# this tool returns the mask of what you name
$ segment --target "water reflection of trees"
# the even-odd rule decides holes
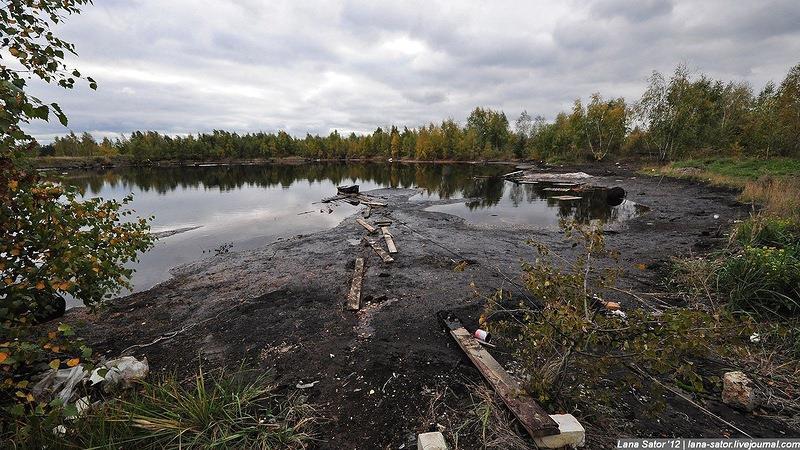
[[[104,184],[129,190],[152,191],[164,194],[179,189],[195,188],[216,189],[227,191],[248,187],[287,187],[299,182],[315,183],[329,181],[336,185],[343,184],[371,182],[383,186],[408,188],[419,187],[446,199],[461,193],[472,185],[474,176],[495,175],[504,171],[504,166],[461,164],[456,165],[424,164],[369,164],[314,163],[297,165],[262,165],[252,166],[240,165],[220,166],[146,167],[111,169],[103,171],[84,171],[70,174],[65,181],[76,186],[93,195],[99,194]]]
[[[544,190],[554,185],[545,183],[537,184],[515,184],[507,183],[500,179],[478,180],[464,191],[464,196],[470,198],[465,205],[471,210],[479,209],[497,205],[503,197],[504,192],[507,188],[507,197],[511,207],[519,207],[525,203],[544,202],[550,207],[557,210],[558,217],[565,219],[572,219],[582,223],[597,221],[601,223],[608,223],[641,213],[629,201],[617,207],[608,205],[606,197],[606,189],[600,188],[584,188],[578,191],[560,192]],[[553,198],[562,195],[580,196],[580,199],[564,201]]]
[[[543,202],[557,211],[559,217],[586,223],[590,221],[612,222],[620,219],[622,215],[633,215],[637,213],[630,202],[616,208],[606,204],[606,192],[602,189],[586,189],[579,192],[563,192],[545,191],[549,184],[514,184],[497,177],[487,178],[505,172],[504,166],[461,164],[386,164],[376,163],[354,164],[332,163],[313,163],[299,165],[255,165],[161,167],[144,167],[78,172],[70,174],[65,181],[75,185],[92,195],[99,195],[104,185],[128,191],[156,192],[166,194],[177,189],[216,189],[230,191],[246,187],[287,187],[300,183],[330,182],[336,185],[356,183],[369,183],[396,188],[418,187],[443,199],[448,199],[461,194],[466,200],[467,209],[474,210],[498,206],[507,193],[507,207],[518,207],[526,203]],[[562,201],[551,198],[560,194],[581,196],[580,200]]]

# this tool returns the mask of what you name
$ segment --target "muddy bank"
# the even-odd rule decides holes
[[[469,328],[473,327],[484,303],[471,286],[486,295],[499,288],[515,290],[522,260],[534,260],[537,251],[524,242],[529,239],[544,242],[567,257],[573,250],[558,231],[528,228],[524,224],[506,227],[478,227],[452,215],[425,211],[431,202],[407,201],[417,190],[393,189],[368,192],[389,204],[388,208],[374,209],[370,221],[384,218],[393,222],[390,228],[399,251],[393,264],[383,264],[373,250],[358,243],[365,231],[350,217],[331,230],[270,243],[257,250],[219,255],[173,270],[174,278],[150,290],[117,300],[96,318],[76,309],[67,315],[96,350],[114,356],[125,350],[135,356],[147,356],[154,370],[191,374],[201,363],[204,368],[250,366],[275,370],[279,382],[289,391],[299,383],[319,382],[305,391],[327,419],[319,428],[318,448],[410,448],[415,434],[431,427],[428,411],[432,393],[448,391],[457,401],[466,400],[463,382],[480,382],[480,376],[435,319],[438,310],[455,310]],[[613,172],[592,181],[597,184],[624,187],[629,199],[650,207],[650,212],[618,225],[607,237],[607,244],[620,252],[624,274],[620,285],[642,292],[656,292],[661,276],[659,272],[671,255],[684,255],[712,247],[734,220],[747,215],[747,208],[736,202],[734,194],[685,181],[640,178],[626,171]],[[616,411],[611,419],[583,418],[591,448],[601,448],[620,436],[736,436],[735,430],[728,430],[679,399],[667,396],[668,405],[656,424],[639,413],[634,399],[629,409]],[[705,406],[754,436],[780,436],[785,427],[769,419],[738,413],[713,400]],[[367,264],[361,311],[355,313],[343,310],[356,256],[364,257]],[[627,308],[635,307],[633,298],[612,298]],[[454,269],[463,260],[468,262],[463,271]]]

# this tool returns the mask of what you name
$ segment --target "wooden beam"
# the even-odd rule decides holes
[[[370,234],[375,232],[377,229],[365,221],[364,219],[360,218],[356,218],[356,222],[366,229]]]
[[[356,198],[363,204],[368,206],[377,207],[383,207],[387,206],[387,204],[382,202],[380,202],[372,198],[362,195],[358,195]]]
[[[456,319],[455,321],[446,321],[451,335],[473,363],[532,437],[538,437],[555,435],[560,433],[558,425],[535,401],[522,387],[477,341]]]
[[[386,226],[380,228],[382,232],[387,245],[388,251],[391,254],[397,253],[397,249],[395,244],[393,240],[393,237]]]
[[[355,266],[353,278],[348,296],[347,309],[350,310],[357,310],[360,308],[361,290],[364,272],[364,258],[358,257],[355,261]]]
[[[369,244],[382,260],[386,263],[390,263],[394,261],[394,259],[373,239],[365,236],[363,239]]]

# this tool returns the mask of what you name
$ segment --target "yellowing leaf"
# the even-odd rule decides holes
[[[70,367],[74,367],[79,364],[80,360],[80,358],[72,358],[67,361],[67,366]]]
[[[642,263],[638,263],[640,264],[636,264],[635,267],[639,270],[646,270],[647,267],[646,264]]]
[[[9,356],[8,354],[4,352],[0,352],[0,363],[4,362],[8,357]]]
[[[60,364],[60,360],[58,359],[54,359],[49,363],[49,367],[50,367],[55,370],[56,370],[59,368]]]
[[[46,287],[45,286],[44,282],[40,280],[36,283],[35,288],[38,290],[42,290]]]
[[[18,186],[18,181],[16,180],[9,180],[8,182],[8,186],[10,190],[15,191],[17,191],[16,190]],[[12,50],[14,50],[13,47]]]

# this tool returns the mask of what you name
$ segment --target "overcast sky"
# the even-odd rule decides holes
[[[449,117],[463,122],[471,109],[477,105],[503,109],[512,121],[522,110],[552,118],[558,111],[569,108],[574,98],[587,98],[592,92],[637,99],[651,71],[671,72],[679,62],[723,80],[747,80],[758,90],[769,80],[780,82],[790,67],[800,62],[800,0],[729,1],[725,0],[669,1],[641,0],[571,1],[379,1],[135,0],[98,0],[57,30],[77,46],[79,56],[74,65],[99,82],[96,93],[84,87],[71,91],[50,87],[34,87],[34,93],[46,100],[57,100],[70,118],[70,130],[111,136],[136,130],[155,130],[176,135],[222,129],[241,132],[286,130],[292,134],[368,131],[391,123],[412,126]],[[53,135],[69,132],[56,123],[35,123],[27,128],[46,143]]]

